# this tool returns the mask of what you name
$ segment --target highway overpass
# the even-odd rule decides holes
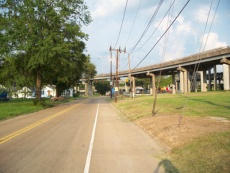
[[[228,45],[227,47],[223,47],[211,50],[185,57],[179,59],[166,62],[160,64],[156,64],[131,70],[130,75],[129,74],[129,70],[123,71],[119,71],[119,77],[129,77],[133,83],[133,86],[135,86],[135,78],[151,78],[152,89],[151,93],[154,94],[155,92],[155,77],[160,75],[172,75],[172,80],[173,94],[177,91],[184,93],[190,92],[191,91],[195,91],[197,79],[199,75],[201,90],[202,92],[206,92],[208,88],[211,89],[211,80],[214,85],[214,91],[217,87],[217,74],[216,65],[223,65],[223,78],[224,90],[230,90],[230,48]],[[94,77],[94,79],[110,79],[110,74],[101,74]],[[115,76],[115,72],[111,75]],[[211,78],[212,74],[213,76],[213,81]],[[210,73],[213,69],[213,74]]]

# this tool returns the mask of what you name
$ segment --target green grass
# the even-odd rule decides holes
[[[17,116],[23,114],[39,111],[40,110],[44,108],[40,105],[41,106],[34,106],[33,101],[34,100],[28,99],[15,99],[8,101],[0,102],[0,120],[8,119],[8,118]]]
[[[224,132],[211,135],[201,138],[197,139],[181,148],[176,149],[172,152],[171,156],[171,160],[174,165],[181,171],[179,172],[192,173],[198,173],[202,172],[209,173],[213,172],[214,173],[229,173],[230,171],[230,131],[228,132]]]
[[[224,132],[216,132],[204,137],[197,138],[183,146],[173,149],[169,156],[163,159],[162,160],[159,165],[163,167],[165,172],[180,173],[229,173],[230,171],[230,131],[226,131]],[[194,116],[203,117],[208,116],[223,117],[230,120],[230,91],[221,91],[217,92],[198,93],[178,94],[174,95],[168,94],[158,94],[156,109],[158,115],[165,114],[175,115],[176,114],[186,116]],[[124,113],[126,117],[133,121],[141,117],[151,116],[152,107],[154,99],[153,96],[141,96],[133,99],[127,98],[121,98],[117,103],[113,103],[116,107]]]
[[[222,117],[230,119],[230,91],[221,91],[219,92],[196,93],[182,94],[174,94],[176,95],[168,94],[159,94],[157,98],[156,109],[158,114],[181,114],[187,116],[211,116]],[[140,97],[132,99],[129,98],[118,100],[118,102],[113,104],[118,108],[121,109],[128,117],[131,120],[135,120],[140,117],[147,116],[151,115],[152,108],[154,100],[154,96],[140,96]]]
[[[51,102],[51,100],[49,99],[44,99],[44,102],[41,104],[36,105],[38,106],[34,106],[34,99],[13,99],[9,101],[6,101],[0,102],[0,121],[6,119],[17,116],[34,112],[50,107],[52,107],[56,105],[71,101],[74,98],[69,98],[71,99],[67,99],[58,101]]]

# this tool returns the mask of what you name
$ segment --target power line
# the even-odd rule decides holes
[[[204,31],[202,37],[202,39],[198,55],[198,60],[196,61],[200,61],[200,53],[203,52],[204,52],[207,42],[207,41],[209,37],[210,33],[214,20],[216,14],[220,1],[221,0],[219,0],[216,8],[215,11],[211,24],[210,29],[209,27],[209,31],[204,44],[203,50],[201,51],[205,33],[209,18],[212,6],[213,0],[212,0],[208,15],[206,22]],[[200,62],[199,62],[196,64],[195,65],[191,81],[191,85],[190,89],[191,88],[194,86],[194,82],[197,71],[199,70]]]
[[[147,32],[152,23],[158,12],[163,2],[163,0],[160,0],[157,7],[152,16],[145,29],[141,36],[133,48],[131,49],[130,54],[134,51],[136,47],[142,39]]]
[[[125,46],[125,48],[130,38],[131,34],[133,30],[134,24],[135,24],[137,15],[139,11],[140,5],[142,1],[143,0],[140,0],[138,6],[135,16],[132,26],[132,27],[127,40]]]
[[[161,36],[150,50],[144,57],[135,67],[136,68],[131,69],[133,70],[137,68],[143,61],[152,51],[159,42],[171,27],[179,16],[190,1],[191,0],[188,0],[181,10],[169,26],[166,30]]]
[[[131,29],[131,32],[130,30],[129,35],[125,45],[125,48],[130,38],[131,34],[133,30],[134,25],[136,21],[136,18],[140,8],[140,3],[141,5],[142,0],[140,0],[138,6],[135,16],[133,22]],[[119,64],[123,64],[125,60],[126,59],[122,59],[124,60]],[[128,65],[128,62],[127,62],[125,66]],[[125,54],[123,57],[124,58]]]
[[[202,37],[202,39],[199,51],[197,63],[195,65],[192,77],[191,82],[190,88],[192,89],[195,83],[194,80],[195,82],[195,77],[197,72],[199,68],[201,57],[200,59],[200,55],[202,47],[204,37],[206,29],[208,23],[211,10],[213,2],[213,0],[212,0],[209,10],[208,16],[206,22],[204,30]],[[220,2],[220,0],[219,0],[216,8],[215,11],[209,30],[204,46],[202,52],[204,52],[208,38],[210,34],[210,33],[213,23],[218,7]],[[183,109],[182,109],[178,123],[178,127],[180,125],[183,113],[184,113],[185,106],[187,105],[189,98],[190,97],[187,97],[185,103],[184,101]]]
[[[117,39],[116,43],[114,47],[115,49],[118,42],[122,28],[125,15],[128,2],[128,0],[126,2],[125,9],[123,15],[122,21],[119,33]]]
[[[207,27],[210,14],[213,2],[213,0],[212,0],[209,10],[207,19],[205,25],[204,31],[203,31],[201,44],[199,50],[198,56],[198,60],[197,61],[201,60],[200,59],[200,53],[204,51],[207,41],[207,40],[206,38],[206,42],[204,46],[203,51],[202,49],[205,32]],[[200,62],[199,64],[199,62],[196,64],[195,65],[191,81],[191,88],[193,85],[196,73],[198,70]],[[218,7],[218,6],[217,6],[216,11]],[[219,1],[218,4],[219,5]],[[211,27],[210,28],[211,30]],[[210,30],[209,31],[210,33]],[[208,34],[209,36],[209,33]]]
[[[169,8],[162,19],[159,23],[158,25],[147,40],[146,40],[144,44],[136,50],[132,52],[134,53],[141,49],[142,47],[146,45],[146,44],[152,37],[159,27],[165,18],[168,13],[170,12],[171,8],[173,5],[175,1],[175,0],[173,2],[173,4],[172,2]]]
[[[134,53],[141,49],[151,38],[157,30],[167,15],[170,11],[175,2],[175,0],[172,1],[174,2],[171,2],[169,7],[162,19],[159,23],[157,27],[155,29],[150,36],[143,45],[136,50],[131,53],[130,54]],[[125,65],[125,67],[123,69],[128,65],[128,61]]]
[[[158,12],[163,2],[163,0],[160,0],[158,3],[157,7],[156,8],[149,21],[144,31],[136,44],[132,49],[130,53],[131,55],[132,52],[144,36],[147,32],[152,23]],[[141,0],[139,3],[138,10],[140,5]],[[124,62],[123,60],[122,64]]]

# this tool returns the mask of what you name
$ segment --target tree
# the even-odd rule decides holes
[[[91,19],[83,0],[33,0],[29,1],[21,0],[9,0],[4,3],[0,4],[0,37],[1,41],[0,54],[4,61],[3,65],[0,68],[0,82],[6,82],[10,83],[15,82],[22,85],[35,83],[37,100],[41,98],[41,89],[43,85],[48,83],[51,84],[61,85],[66,87],[71,85],[81,77],[87,57],[83,53],[85,46],[84,40],[87,40],[87,35],[81,31],[81,26],[89,24]]]
[[[85,64],[85,68],[84,70],[83,77],[85,81],[85,90],[86,96],[91,95],[92,95],[92,85],[93,79],[94,77],[97,73],[95,65],[90,62],[90,58],[89,55]]]
[[[171,84],[172,82],[172,76],[158,76],[156,79],[156,85],[157,83],[156,87],[158,84],[159,81],[159,86],[157,87],[165,87]]]
[[[99,82],[94,84],[95,87],[98,93],[102,94],[100,95],[105,95],[106,93],[106,92],[110,91],[110,85],[108,81],[103,81],[105,82]]]

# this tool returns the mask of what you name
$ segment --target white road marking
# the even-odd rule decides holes
[[[95,119],[94,123],[93,132],[92,130],[92,135],[89,148],[87,157],[85,166],[84,173],[88,173],[89,171],[90,164],[92,151],[93,150],[93,146],[95,134],[97,122],[99,109],[100,103],[98,103],[98,105]]]

